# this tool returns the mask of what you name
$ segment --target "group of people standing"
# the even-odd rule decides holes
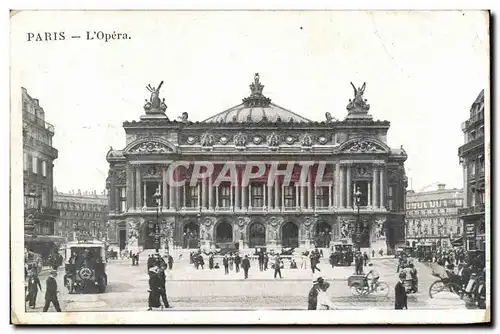
[[[58,271],[53,269],[50,272],[49,276],[46,281],[45,298],[45,303],[43,308],[43,312],[47,312],[51,303],[57,312],[61,312],[61,310],[58,298],[58,287],[56,279]],[[28,274],[28,279],[26,287],[26,297],[25,301],[28,302],[28,306],[32,309],[36,309],[36,304],[38,293],[42,291],[41,283],[36,271],[30,271]]]
[[[148,293],[149,291],[148,304],[148,312],[154,308],[170,308],[170,305],[168,301],[166,287],[166,276],[165,271],[167,268],[171,270],[172,269],[173,259],[170,255],[167,255],[167,262],[162,258],[158,252],[157,253],[148,257],[147,265],[149,278],[149,286]]]

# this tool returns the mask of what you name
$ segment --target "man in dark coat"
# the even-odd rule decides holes
[[[315,273],[315,270],[320,271],[321,271],[317,266],[318,262],[319,264],[319,259],[320,257],[319,252],[315,251],[312,251],[310,255],[310,261],[312,272],[313,273]]]
[[[166,308],[170,308],[166,293],[166,277],[165,273],[164,268],[160,268],[158,272],[158,278],[160,289],[160,295],[162,300],[165,307]]]
[[[309,293],[308,298],[308,310],[317,310],[318,294],[319,287],[323,284],[324,280],[323,281],[322,277],[318,277],[317,279],[313,281],[313,285]]]
[[[52,303],[57,312],[61,312],[61,310],[58,299],[57,294],[58,294],[56,278],[57,274],[57,270],[52,270],[49,277],[47,278],[46,283],[45,306],[44,304],[43,312],[47,312],[50,305],[50,303]]]
[[[228,255],[226,254],[223,259],[223,263],[225,271],[225,275],[228,275],[229,273],[229,262]]]
[[[31,271],[29,274],[28,281],[28,296],[29,307],[33,309],[35,309],[38,290],[42,291],[42,289],[40,281],[35,271]]]
[[[363,273],[362,266],[363,268],[363,259],[360,253],[357,253],[355,259],[355,269],[356,275],[362,275]]]
[[[241,270],[240,269],[241,258],[239,254],[240,253],[236,253],[235,257],[234,258],[235,269],[237,273]]]
[[[260,251],[258,255],[259,270],[262,271],[263,271],[264,267],[264,264],[265,256],[263,252],[264,251]]]
[[[269,256],[266,252],[264,255],[264,261],[263,266],[265,271],[267,271],[268,267],[269,260]]]
[[[149,291],[148,306],[148,311],[153,309],[151,308],[156,308],[161,307],[160,299],[161,293],[161,286],[160,279],[158,274],[160,269],[154,266],[155,267],[150,268],[148,273],[149,275],[149,286],[148,293]]]
[[[204,259],[201,253],[199,253],[197,257],[197,262],[200,267],[201,265],[201,269],[204,269]]]
[[[172,270],[173,266],[173,259],[172,255],[168,254],[167,256],[168,264],[168,269],[171,270]]]
[[[280,278],[282,278],[281,271],[281,260],[279,256],[280,255],[276,255],[274,262],[274,278],[276,278],[279,273]]]
[[[214,255],[211,253],[209,257],[209,268],[211,271],[214,267]]]
[[[407,304],[407,296],[406,289],[404,283],[404,279],[406,278],[406,274],[402,271],[399,275],[399,281],[396,285],[395,288],[395,309],[397,310],[404,309],[408,309]]]
[[[364,252],[363,255],[363,265],[366,266],[367,266],[368,260],[369,260],[368,256],[366,252]]]
[[[149,269],[153,267],[154,265],[155,260],[154,259],[151,254],[148,256],[147,265],[147,269],[149,273]]]
[[[248,278],[248,271],[250,267],[250,262],[248,258],[248,255],[245,255],[245,257],[242,261],[241,267],[242,266],[244,273],[245,280],[246,279]]]

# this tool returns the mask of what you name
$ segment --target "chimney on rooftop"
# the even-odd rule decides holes
[[[438,184],[438,190],[445,190],[445,186],[447,186],[443,183],[439,183],[441,184]]]

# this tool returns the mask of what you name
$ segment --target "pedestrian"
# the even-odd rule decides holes
[[[57,293],[58,295],[58,288],[57,283],[55,278],[57,277],[57,271],[55,270],[51,270],[50,274],[46,281],[45,306],[44,304],[43,312],[47,312],[50,305],[50,303],[52,303],[57,312],[61,312],[60,304],[59,303]]]
[[[229,273],[229,262],[228,255],[226,254],[223,259],[223,263],[225,271],[225,275],[228,275]]]
[[[234,257],[233,253],[230,253],[229,258],[229,268],[231,272],[234,268]]]
[[[248,259],[248,255],[245,255],[245,257],[242,261],[242,263],[241,265],[243,269],[244,273],[244,278],[247,279],[248,277],[248,273],[250,266],[250,260]]]
[[[323,283],[323,279],[322,277],[318,277],[317,279],[313,281],[313,285],[309,293],[308,298],[308,310],[316,310],[317,308],[318,299],[319,285]]]
[[[363,259],[360,253],[359,252],[356,254],[355,261],[355,271],[356,275],[362,275],[363,273],[362,266],[363,268]]]
[[[268,269],[269,257],[267,253],[267,251],[264,255],[264,270],[267,271]]]
[[[328,292],[330,285],[329,283],[323,281],[320,285],[319,283],[318,285],[317,306],[316,307],[317,310],[327,310],[336,309],[335,305],[333,303],[330,295]]]
[[[264,261],[265,259],[264,252],[261,250],[258,255],[259,270],[262,271],[263,271],[264,267]]]
[[[151,254],[148,255],[147,266],[147,270],[149,273],[149,269],[153,267],[154,265],[154,260]],[[133,262],[135,263],[134,259]]]
[[[308,253],[306,252],[304,253],[302,253],[301,260],[301,266],[300,264],[301,269],[306,269],[307,271],[307,261]]]
[[[214,267],[214,257],[213,253],[210,253],[209,260],[209,268],[211,271]]]
[[[318,261],[319,263],[319,253],[313,252],[311,252],[310,257],[310,262],[313,275],[317,269],[317,271],[321,271],[317,266]]]
[[[363,263],[366,268],[369,259],[367,254],[366,251],[363,253]]]
[[[204,268],[204,261],[203,257],[201,253],[200,252],[197,258],[198,265],[201,266],[202,271]]]
[[[372,258],[376,257],[375,256],[375,251],[376,250],[372,249]]]
[[[148,273],[149,275],[149,286],[148,293],[149,291],[148,304],[148,311],[152,310],[152,308],[156,308],[161,307],[160,299],[161,293],[161,287],[159,275],[158,276],[159,271],[158,267],[155,266],[151,268]]]
[[[329,257],[329,262],[332,268],[334,268],[335,264],[335,255],[332,251]]]
[[[165,267],[161,267],[163,268],[159,268],[158,274],[160,290],[160,295],[162,300],[165,307],[166,308],[170,308],[166,293],[166,282]]]
[[[40,281],[36,273],[37,272],[30,271],[28,274],[28,294],[27,298],[29,303],[29,307],[33,309],[36,307],[36,302],[38,291],[38,290],[42,291],[42,289]]]
[[[240,253],[236,253],[234,260],[235,268],[236,268],[236,272],[239,273],[240,269],[241,258],[239,254]]]
[[[168,264],[168,269],[171,270],[173,269],[173,259],[172,255],[168,254],[167,256]]]
[[[407,304],[407,295],[405,286],[404,281],[406,277],[406,273],[402,272],[399,275],[399,282],[396,284],[395,289],[395,309],[399,310],[402,309],[408,309]]]
[[[280,278],[282,278],[281,271],[281,261],[279,255],[276,255],[274,263],[274,278],[276,278],[279,273]]]

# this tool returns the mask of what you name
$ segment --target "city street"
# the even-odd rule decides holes
[[[396,271],[397,263],[395,259],[377,259],[373,261],[380,273],[380,280],[388,283],[391,291],[387,297],[375,296],[353,296],[347,284],[346,278],[352,274],[354,267],[338,267],[332,268],[326,264],[325,258],[320,265],[322,272],[313,275],[309,269],[282,269],[283,279],[273,279],[273,270],[259,272],[257,263],[253,263],[247,280],[243,280],[243,272],[237,273],[233,271],[228,275],[224,275],[224,269],[210,270],[205,266],[204,270],[197,270],[184,259],[181,263],[175,263],[172,271],[168,272],[167,291],[170,304],[174,307],[167,311],[186,310],[199,310],[306,309],[308,293],[312,285],[312,280],[320,276],[329,282],[334,304],[340,309],[394,309],[394,287],[398,278]],[[148,276],[146,272],[146,259],[142,258],[139,266],[132,266],[129,260],[116,260],[108,262],[107,271],[109,285],[105,293],[68,294],[67,289],[62,285],[64,270],[60,270],[58,281],[60,294],[59,299],[63,311],[143,311],[147,310],[148,288]],[[408,296],[408,308],[413,309],[465,309],[465,303],[455,296],[442,293],[432,299],[428,296],[429,285],[435,280],[428,265],[417,262],[417,268],[419,272],[419,292]],[[38,294],[37,308],[29,311],[41,311],[43,306],[44,292]],[[45,290],[46,272],[39,277]]]

